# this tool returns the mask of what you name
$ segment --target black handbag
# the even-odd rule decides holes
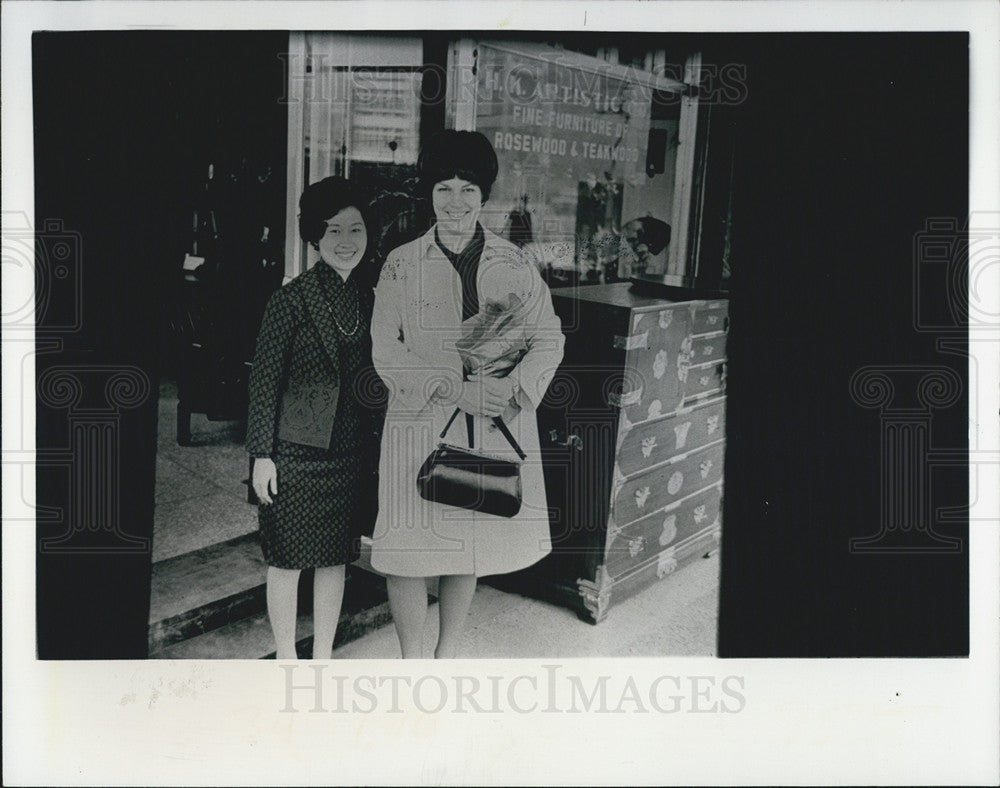
[[[473,450],[472,416],[467,414],[468,449],[442,442],[459,411],[457,407],[439,436],[442,441],[424,462],[417,476],[417,485],[420,496],[428,501],[504,517],[513,517],[520,511],[522,500],[520,462]],[[526,456],[500,417],[494,417],[493,422],[523,461]]]

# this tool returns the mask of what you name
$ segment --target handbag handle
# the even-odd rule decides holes
[[[493,417],[492,422],[501,432],[518,455],[522,461],[526,459],[526,455],[516,441],[506,425],[500,417]],[[474,448],[473,433],[472,415],[467,413],[466,418],[469,448]],[[439,438],[443,440],[448,430],[460,411],[460,408],[456,408],[441,433]]]

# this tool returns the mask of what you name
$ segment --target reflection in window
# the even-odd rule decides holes
[[[348,158],[353,161],[400,165],[416,165],[419,142],[419,103],[421,74],[416,71],[381,71],[360,69],[352,72],[350,106],[350,138],[347,146]]]

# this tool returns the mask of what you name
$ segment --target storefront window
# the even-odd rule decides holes
[[[374,195],[394,191],[415,176],[419,145],[423,48],[420,38],[386,37],[324,33],[294,33],[290,35],[289,74],[289,162],[288,223],[294,229],[298,198],[305,185],[336,174],[366,185]],[[286,276],[293,276],[315,263],[316,253],[298,240],[296,233],[290,231],[286,251]]]
[[[682,86],[630,67],[621,67],[578,53],[552,48],[476,42],[475,97],[472,126],[490,139],[497,151],[501,173],[483,217],[490,228],[527,250],[558,281],[613,281],[641,273],[664,274],[668,270],[676,188]]]
[[[600,49],[593,55],[561,48],[558,43],[452,39],[429,66],[425,61],[428,42],[415,36],[314,33],[291,33],[289,60],[289,131],[288,228],[295,228],[298,198],[304,186],[332,174],[348,177],[379,193],[381,213],[395,217],[380,233],[379,248],[408,240],[430,220],[413,189],[421,137],[443,126],[484,132],[497,151],[501,171],[481,219],[486,226],[524,249],[554,283],[614,281],[637,275],[684,274],[691,266],[687,249],[698,101],[686,96],[686,84],[664,74],[665,53],[635,46],[621,63],[616,49]],[[286,249],[286,275],[293,276],[314,263],[314,254],[289,231]],[[427,80],[447,58],[447,75],[428,96]]]
[[[416,165],[419,141],[420,82],[422,76],[418,70],[393,70],[357,69],[351,72],[350,131],[347,147],[349,161],[395,165]]]

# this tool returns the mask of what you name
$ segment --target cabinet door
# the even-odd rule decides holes
[[[621,401],[622,407],[629,422],[637,423],[671,413],[679,407],[683,393],[680,373],[682,368],[682,347],[690,331],[690,309],[685,305],[672,305],[662,309],[651,311],[632,311],[628,337],[618,337],[617,341],[626,346],[628,352]]]

